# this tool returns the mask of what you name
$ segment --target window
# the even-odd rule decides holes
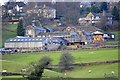
[[[31,39],[28,40],[31,41]]]
[[[20,39],[16,40],[19,41],[20,41]]]
[[[22,42],[24,39],[21,39]]]
[[[16,41],[16,39],[13,40]]]
[[[27,39],[24,40],[27,41]]]

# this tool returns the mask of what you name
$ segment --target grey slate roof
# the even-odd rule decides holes
[[[42,32],[45,32],[47,30],[45,28],[37,26],[32,27],[35,29],[36,35],[37,35]]]

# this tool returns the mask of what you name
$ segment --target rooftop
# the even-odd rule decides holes
[[[25,37],[27,38],[23,37],[25,38],[11,38],[5,41],[8,42],[40,42],[44,39],[42,38],[33,38]]]

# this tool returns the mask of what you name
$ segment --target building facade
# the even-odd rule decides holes
[[[11,38],[7,40],[6,40],[5,44],[5,48],[14,49],[33,49],[40,48],[38,49],[42,50],[43,44],[42,39],[40,38]],[[37,45],[36,46],[36,44],[37,44]]]
[[[35,8],[28,10],[27,9],[27,14],[35,13],[36,14],[40,17],[47,18],[56,18],[56,9],[49,7],[44,4],[44,6],[35,6]]]

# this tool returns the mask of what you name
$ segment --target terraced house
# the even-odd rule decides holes
[[[33,9],[31,9],[27,10],[27,13],[28,15],[32,13],[38,14],[37,15],[42,17],[45,18],[55,18],[56,16],[56,9],[49,7],[44,4],[43,6],[38,6],[37,3]]]

